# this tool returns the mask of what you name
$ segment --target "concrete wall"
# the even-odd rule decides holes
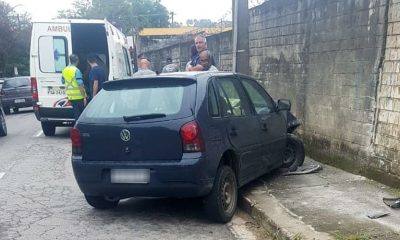
[[[386,48],[381,80],[378,90],[377,122],[375,130],[374,141],[374,152],[376,159],[373,165],[374,168],[381,169],[391,175],[400,176],[400,89],[400,0],[391,0],[388,17],[388,22]]]
[[[250,11],[251,17],[250,30],[250,64],[253,75],[264,82],[265,86],[275,98],[284,97],[292,100],[294,113],[303,121],[301,133],[309,154],[327,162],[364,173],[374,159],[370,158],[373,149],[372,141],[375,117],[376,95],[383,44],[386,38],[385,25],[387,0],[284,0],[286,1],[271,0]]]
[[[260,80],[274,98],[287,98],[291,100],[293,113],[304,123],[299,132],[306,145],[307,154],[331,164],[387,182],[391,181],[400,182],[399,144],[400,126],[400,0],[270,0],[257,7],[250,10],[249,38],[251,75]],[[208,45],[218,60],[218,67],[223,70],[232,70],[231,32],[212,36],[207,39]],[[155,56],[159,56],[169,49],[152,52]],[[183,49],[174,47],[176,51],[182,52],[176,55],[182,58]],[[184,48],[188,49],[191,42],[187,42]]]

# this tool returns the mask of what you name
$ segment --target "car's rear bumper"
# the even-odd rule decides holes
[[[10,99],[4,98],[2,100],[2,104],[4,108],[17,108],[32,107],[33,105],[33,103],[32,98],[26,98],[22,97],[20,98],[8,98]]]
[[[35,111],[35,115],[38,120],[42,122],[45,122],[52,123],[58,126],[72,126],[75,122],[75,121],[72,108],[50,107],[43,107],[35,105],[38,107],[34,107]]]
[[[138,196],[157,197],[176,197],[180,198],[205,196],[210,192],[213,185],[213,178],[207,177],[206,171],[206,160],[204,157],[188,159],[174,162],[169,161],[162,163],[159,160],[157,163],[113,162],[91,162],[82,161],[81,157],[76,157],[72,156],[72,164],[75,178],[82,192],[87,195],[101,196],[115,196],[123,198]],[[150,182],[143,184],[111,183],[111,169],[150,169]]]

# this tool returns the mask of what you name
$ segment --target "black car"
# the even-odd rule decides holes
[[[4,112],[9,115],[11,109],[13,109],[14,113],[17,113],[19,110],[19,108],[29,107],[33,106],[30,77],[26,76],[20,76],[22,77],[5,78],[3,85],[0,91],[0,97],[2,100]]]
[[[103,84],[103,89],[88,105],[71,131],[72,151],[72,165],[76,180],[88,203],[95,208],[104,209],[116,207],[120,199],[137,196],[186,198],[191,197],[203,197],[206,211],[210,218],[219,222],[226,222],[231,219],[236,209],[238,188],[268,172],[282,166],[285,156],[285,149],[287,142],[287,128],[284,112],[290,109],[290,101],[278,101],[277,105],[263,87],[250,77],[231,73],[190,72],[112,81]]]
[[[7,128],[5,118],[4,111],[2,106],[2,102],[0,98],[0,137],[6,136],[7,134]]]

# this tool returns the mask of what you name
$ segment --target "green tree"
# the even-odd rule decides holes
[[[162,5],[159,0],[81,0],[75,0],[73,3],[73,9],[64,10],[59,12],[59,17],[68,18],[85,18],[102,19],[106,18],[118,27],[125,33],[129,32],[134,28],[138,31],[145,27],[165,27],[169,26],[169,14],[165,6]]]
[[[198,27],[207,28],[211,28],[216,27],[221,24],[214,22],[213,22],[209,19],[190,19],[186,20],[186,25],[189,26]]]
[[[19,75],[29,75],[29,53],[31,29],[31,24],[30,17],[27,13],[23,14],[17,14],[10,5],[0,0],[0,72],[0,76],[4,76],[6,77],[14,75],[14,67],[18,67]]]

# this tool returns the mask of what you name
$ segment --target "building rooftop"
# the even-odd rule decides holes
[[[192,35],[204,32],[206,35],[210,35],[218,33],[225,32],[231,30],[231,28],[209,28],[187,27],[180,27],[178,28],[145,28],[143,29],[139,32],[139,36],[143,37],[147,36],[151,37],[162,36],[171,36],[188,35]]]

